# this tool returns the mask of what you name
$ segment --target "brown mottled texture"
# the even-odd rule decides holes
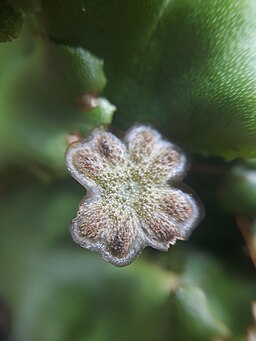
[[[104,169],[104,164],[101,159],[100,157],[95,154],[90,150],[86,149],[82,150],[79,150],[74,153],[72,159],[72,161],[77,171],[90,179],[95,181],[97,178],[98,173],[103,171]]]
[[[159,208],[170,216],[179,221],[184,222],[188,219],[193,215],[193,209],[191,203],[182,193],[175,191],[169,191],[169,193],[164,193],[160,199],[159,202]]]
[[[153,177],[155,181],[162,181],[162,179],[167,178],[173,170],[175,170],[178,165],[180,161],[180,156],[178,151],[173,149],[170,145],[159,150],[158,150],[155,156],[150,160],[148,165],[147,168],[148,173]]]
[[[91,172],[99,170],[103,167],[101,161],[99,157],[89,150],[78,150],[73,156],[73,162],[76,167],[81,174],[86,173],[89,171]]]
[[[172,221],[170,219],[165,213],[160,211],[158,212],[153,212],[145,218],[145,230],[149,235],[151,237],[157,241],[163,242],[167,245],[172,244],[177,240],[175,239],[180,239],[180,236],[178,228],[176,224]]]
[[[129,264],[134,260],[145,246],[150,246],[161,250],[165,250],[178,239],[187,239],[192,230],[199,221],[200,214],[198,206],[193,196],[171,187],[176,180],[183,178],[186,168],[186,159],[184,155],[177,147],[162,139],[159,133],[147,126],[135,126],[127,134],[123,142],[112,134],[101,129],[95,130],[88,139],[77,143],[71,144],[66,153],[66,160],[67,166],[73,177],[81,183],[88,191],[87,195],[80,205],[78,214],[71,224],[71,231],[73,239],[80,245],[91,250],[100,252],[103,258],[115,265],[122,266]]]
[[[146,127],[142,127],[136,132],[135,133],[134,129],[129,132],[131,133],[128,133],[127,139],[129,147],[129,151],[131,159],[135,162],[140,162],[152,154],[153,150],[156,145],[159,136],[154,130],[150,130]]]
[[[134,228],[135,226],[134,222],[129,219],[127,220],[121,221],[115,229],[113,233],[109,235],[110,237],[108,243],[109,241],[109,250],[112,255],[120,258],[128,254],[129,249],[132,244],[134,237],[135,233]]]
[[[111,134],[106,132],[103,132],[99,135],[95,136],[95,150],[103,157],[109,162],[115,164],[117,163],[125,160],[125,147],[116,137]]]
[[[113,223],[107,214],[104,209],[103,209],[98,205],[89,205],[85,207],[82,204],[76,219],[76,223],[80,232],[82,236],[89,238],[93,238],[98,240],[102,235],[106,228],[107,227],[112,227]]]

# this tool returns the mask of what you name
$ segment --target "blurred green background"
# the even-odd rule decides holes
[[[256,298],[256,74],[256,4],[254,0],[128,0],[57,0],[0,0],[0,270],[0,340],[29,341],[88,341],[126,340],[221,341],[256,340],[256,323],[252,308]],[[69,234],[69,224],[75,215],[85,190],[68,175],[64,165],[64,156],[68,135],[77,131],[86,136],[95,126],[104,125],[120,133],[139,121],[151,124],[169,139],[178,143],[191,156],[191,169],[185,180],[199,195],[205,207],[205,218],[187,242],[178,242],[166,254],[147,248],[135,263],[125,268],[116,268],[102,260],[99,255],[83,250],[73,243]]]

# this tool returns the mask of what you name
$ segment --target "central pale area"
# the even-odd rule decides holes
[[[151,197],[152,190],[151,192],[152,185],[150,180],[143,171],[131,163],[128,167],[119,167],[108,169],[101,176],[101,186],[103,190],[102,199],[110,205],[113,206],[109,208],[115,209],[126,210],[130,208],[136,208],[137,210],[143,207],[143,205],[149,202],[152,196]]]

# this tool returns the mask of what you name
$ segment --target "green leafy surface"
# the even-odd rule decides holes
[[[220,0],[208,1],[199,0],[151,1],[132,1],[116,0],[105,2],[98,0],[83,0],[72,2],[68,1],[54,2],[44,1],[42,9],[38,16],[42,24],[43,30],[47,31],[52,39],[66,44],[83,46],[105,60],[105,67],[109,84],[106,90],[106,96],[119,108],[114,122],[124,129],[134,121],[148,121],[155,124],[169,135],[174,137],[181,143],[200,152],[212,153],[230,158],[240,156],[255,157],[256,144],[255,133],[255,66],[256,62],[255,35],[256,24],[255,20],[256,5],[254,0],[224,1]],[[77,25],[71,25],[75,20]]]

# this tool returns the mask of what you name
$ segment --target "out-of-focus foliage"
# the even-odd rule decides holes
[[[1,91],[0,95],[1,115],[0,133],[2,142],[2,158],[20,159],[20,163],[31,159],[60,174],[64,172],[64,164],[63,157],[67,144],[66,137],[73,131],[78,130],[85,134],[99,124],[107,124],[111,122],[113,112],[115,108],[105,99],[98,97],[104,87],[106,82],[103,70],[103,62],[82,48],[74,48],[57,45],[39,37],[30,36],[17,43],[16,46],[4,46],[0,48],[4,54],[16,53],[17,57],[10,62],[0,79]],[[92,108],[89,100],[94,97],[98,105]]]
[[[17,18],[25,17],[25,24],[21,36],[13,42],[0,44],[0,315],[0,339],[6,340],[9,333],[14,341],[105,341],[109,340],[216,341],[246,341],[254,332],[255,323],[252,312],[252,303],[256,300],[255,261],[255,220],[255,159],[242,159],[256,156],[255,120],[256,6],[254,0],[223,1],[183,0],[112,0],[38,1],[10,0],[10,4],[0,0],[0,9],[8,7],[12,11],[0,10],[0,37],[5,30],[19,32]],[[69,224],[76,213],[84,190],[67,175],[64,165],[64,155],[69,135],[76,133],[85,135],[96,126],[111,124],[120,133],[131,124],[141,121],[153,124],[170,139],[177,140],[188,152],[195,151],[191,158],[192,170],[185,180],[199,195],[205,207],[205,218],[187,242],[179,242],[165,254],[147,248],[135,263],[125,268],[115,268],[96,255],[81,249],[73,243],[69,234]],[[228,158],[241,157],[238,161],[228,163],[212,154]],[[14,22],[9,15],[16,15]]]
[[[23,17],[22,12],[18,10],[13,8],[13,7],[8,0],[0,0],[0,42],[5,42],[10,41],[18,37],[20,33],[22,27],[23,21]]]
[[[135,264],[123,269],[118,269],[106,263],[98,256],[77,248],[71,241],[67,233],[67,224],[72,219],[82,192],[80,186],[65,180],[44,184],[23,175],[23,184],[10,190],[2,197],[0,207],[0,242],[1,256],[5,261],[0,263],[0,270],[3,280],[0,284],[0,290],[11,305],[14,312],[14,337],[18,340],[91,340],[129,340],[136,337],[142,340],[167,340],[171,337],[175,340],[209,340],[214,337],[233,337],[243,333],[252,320],[250,304],[254,294],[253,282],[245,275],[224,271],[215,259],[192,249],[179,247],[164,256],[155,254],[155,259],[146,252]]]
[[[230,210],[237,213],[241,214],[245,214],[256,218],[256,160],[252,159],[250,160],[246,160],[242,162],[236,162],[233,166],[230,171],[227,175],[223,186],[221,196],[224,206]]]

